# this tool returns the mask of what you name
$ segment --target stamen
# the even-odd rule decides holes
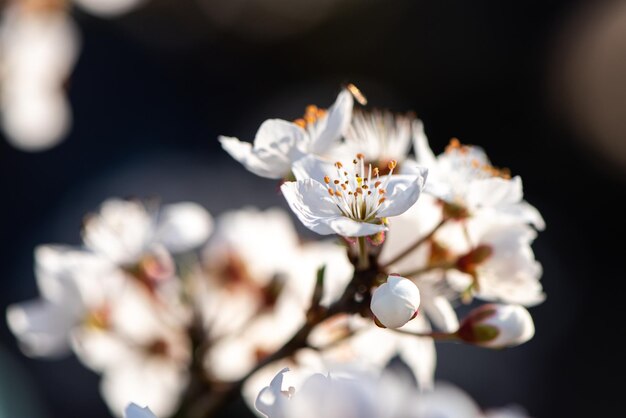
[[[324,178],[324,182],[327,184],[331,183],[330,182],[330,180],[329,176],[325,176]]]

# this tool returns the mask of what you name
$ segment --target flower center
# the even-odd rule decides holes
[[[337,177],[332,179],[328,176],[324,176],[324,181],[328,187],[329,194],[344,216],[358,221],[367,222],[374,220],[380,207],[386,200],[386,188],[397,164],[395,160],[391,160],[386,166],[390,173],[385,176],[381,177],[379,168],[368,164],[366,169],[365,158],[363,154],[358,154],[353,161],[353,169],[349,173],[340,162],[336,162]]]

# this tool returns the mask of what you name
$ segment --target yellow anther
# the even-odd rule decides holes
[[[301,128],[305,128],[307,124],[307,123],[304,119],[300,118],[298,119],[296,119],[293,123],[301,127]]]
[[[325,176],[324,178],[324,182],[327,184],[331,183],[330,182],[330,180],[329,176]]]
[[[388,164],[388,168],[390,171],[396,168],[397,164],[397,161],[395,160],[390,160]]]
[[[353,96],[361,105],[365,105],[367,104],[367,100],[365,96],[362,93],[354,84],[351,83],[346,86],[347,89]]]

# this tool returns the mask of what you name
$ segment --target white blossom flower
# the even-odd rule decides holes
[[[292,210],[306,227],[321,235],[336,234],[348,237],[356,237],[372,235],[386,230],[385,219],[405,212],[416,202],[424,186],[426,171],[412,175],[392,175],[396,162],[388,162],[389,174],[381,175],[378,168],[372,168],[371,164],[366,167],[364,154],[358,154],[350,166],[345,166],[340,162],[335,163],[335,176],[325,175],[321,178],[314,178],[328,171],[327,164],[311,158],[303,159],[298,167],[298,181],[284,183],[281,187],[282,192]]]
[[[304,118],[291,122],[279,119],[269,119],[263,123],[256,134],[253,145],[247,142],[242,142],[236,138],[223,136],[219,138],[223,148],[236,160],[242,164],[250,171],[262,177],[278,179],[288,177],[291,172],[291,165],[299,159],[309,154],[324,155],[342,137],[350,122],[353,104],[352,94],[345,88],[339,94],[334,104],[326,111],[313,106],[307,108]]]
[[[161,301],[156,303],[147,289],[138,283],[127,281],[111,307],[105,325],[100,327],[82,327],[75,330],[72,336],[73,349],[82,363],[102,374],[100,389],[102,395],[112,413],[118,415],[130,400],[136,403],[149,405],[158,416],[170,416],[175,410],[186,387],[189,377],[189,366],[191,358],[191,345],[186,330],[188,323],[187,318],[178,316],[175,311]]]
[[[426,191],[446,202],[468,212],[470,216],[480,211],[489,216],[505,217],[512,220],[531,224],[536,228],[541,230],[546,226],[538,210],[523,200],[522,182],[519,176],[511,178],[508,170],[501,170],[493,167],[484,151],[478,147],[461,145],[456,138],[451,141],[445,152],[436,157],[430,148],[422,127],[418,126],[414,128],[414,146],[417,156],[418,164],[429,169],[429,180]]]
[[[128,266],[140,262],[144,256],[152,254],[155,247],[161,247],[172,253],[184,252],[193,249],[206,241],[212,229],[212,219],[206,210],[195,203],[187,202],[165,205],[158,210],[151,210],[139,201],[129,200],[109,199],[101,205],[99,213],[89,216],[84,223],[83,240],[88,248],[121,266]]]
[[[464,320],[458,332],[459,335],[463,341],[482,346],[492,348],[513,347],[524,343],[528,341],[534,336],[535,330],[533,321],[531,316],[527,309],[520,305],[489,304],[485,304],[471,311]]]
[[[317,270],[325,265],[325,290],[322,303],[327,305],[338,296],[352,276],[353,268],[346,256],[345,248],[326,242],[300,244],[290,218],[284,211],[275,208],[262,211],[252,208],[247,208],[222,214],[217,220],[215,232],[204,251],[206,277],[199,277],[198,303],[203,311],[206,331],[212,343],[205,362],[207,368],[212,375],[224,380],[235,380],[246,374],[260,358],[274,351],[292,336],[306,321],[305,313],[311,303]]]
[[[373,291],[371,302],[371,309],[377,321],[384,326],[388,328],[400,328],[417,315],[420,302],[420,292],[416,285],[411,281],[403,277],[395,275],[389,275],[388,280]]]
[[[76,327],[100,327],[106,323],[112,299],[117,295],[124,282],[123,274],[105,260],[85,251],[75,250],[68,247],[52,246],[39,246],[35,251],[35,261],[37,282],[42,298],[37,300],[9,306],[7,310],[7,321],[10,328],[20,341],[22,349],[26,354],[34,356],[52,357],[68,353],[72,333]]]
[[[460,292],[471,290],[472,295],[485,300],[506,302],[531,306],[541,303],[545,298],[539,279],[542,273],[541,264],[536,261],[530,245],[536,236],[536,231],[526,224],[521,223],[499,222],[487,217],[480,217],[468,222],[464,232],[457,226],[442,230],[437,236],[442,244],[454,253],[459,255],[454,268],[447,271],[447,279],[452,288]]]
[[[440,384],[432,390],[419,391],[399,375],[392,372],[384,373],[380,376],[359,372],[345,368],[332,371],[326,376],[319,374],[312,375],[298,388],[291,386],[285,387],[284,376],[290,369],[284,368],[272,380],[269,386],[264,387],[258,394],[254,407],[266,418],[307,418],[312,417],[339,418],[351,417],[368,418],[481,418],[486,417],[479,407],[466,393],[449,384]],[[510,416],[525,417],[523,414]]]
[[[125,409],[124,418],[157,418],[147,406],[143,408],[138,405],[134,403],[130,403]]]

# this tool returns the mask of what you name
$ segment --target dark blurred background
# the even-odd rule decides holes
[[[258,125],[268,117],[297,118],[309,102],[328,107],[342,83],[353,82],[367,95],[371,105],[399,111],[414,110],[424,122],[433,148],[439,153],[452,136],[484,147],[495,165],[507,167],[523,177],[526,199],[539,208],[548,223],[533,247],[544,266],[543,284],[548,297],[544,304],[531,309],[538,329],[534,340],[518,348],[493,352],[465,346],[440,344],[437,377],[461,386],[485,408],[517,403],[535,417],[613,416],[622,409],[623,349],[616,340],[624,335],[621,305],[626,276],[624,266],[626,155],[626,10],[625,2],[582,1],[350,0],[299,1],[223,0],[155,0],[127,15],[110,20],[94,17],[78,10],[73,12],[82,35],[82,52],[67,88],[75,116],[70,136],[55,149],[39,153],[25,153],[0,140],[0,313],[11,303],[38,297],[32,265],[34,245],[45,243],[78,244],[81,218],[109,196],[161,196],[163,201],[194,200],[204,205],[214,214],[245,205],[286,207],[273,181],[261,179],[245,171],[221,150],[216,136],[223,134],[252,140]],[[105,417],[110,416],[98,393],[98,377],[71,358],[59,361],[31,360],[21,354],[3,319],[0,323],[0,404],[21,405],[22,417]]]

